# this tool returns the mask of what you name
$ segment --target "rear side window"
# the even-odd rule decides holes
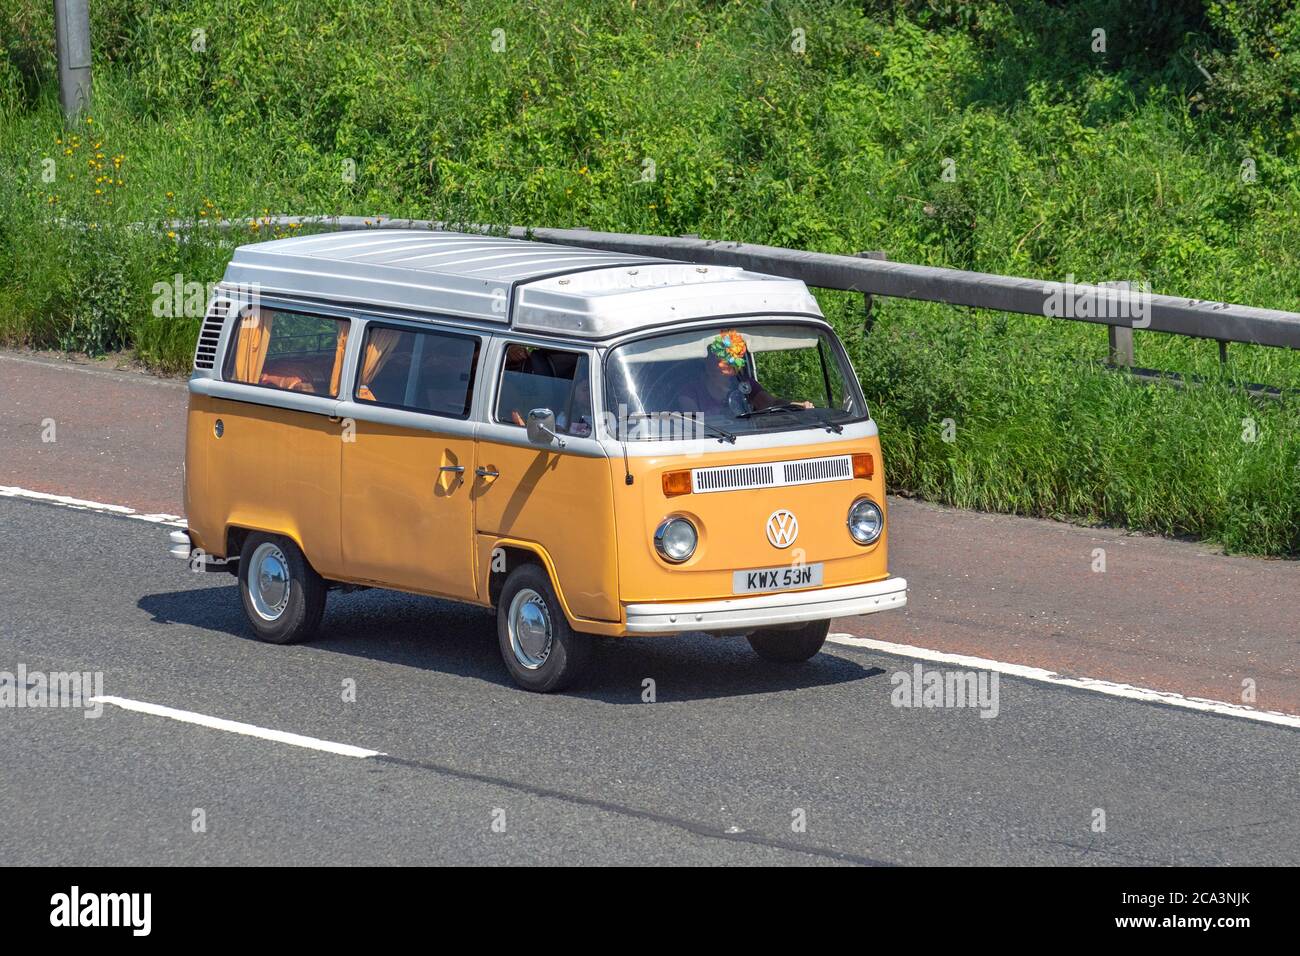
[[[477,337],[432,331],[426,332],[372,324],[367,325],[366,338],[361,353],[355,398],[359,402],[449,417],[465,418],[469,415],[480,341]]]
[[[223,375],[228,381],[326,397],[338,396],[349,324],[347,320],[251,306],[241,312],[236,331],[227,355]]]
[[[589,437],[592,433],[592,406],[588,355],[582,353],[516,344],[508,345],[504,357],[495,418],[499,423],[525,426],[527,413],[532,409],[547,408],[554,412],[557,432],[577,437]]]

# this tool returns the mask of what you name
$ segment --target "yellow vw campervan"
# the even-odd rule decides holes
[[[187,531],[172,533],[172,553],[205,568],[236,571],[248,622],[260,638],[278,644],[306,639],[321,624],[328,590],[380,586],[496,608],[501,653],[514,680],[530,690],[553,691],[571,682],[589,661],[593,636],[658,635],[695,631],[744,635],[759,655],[774,661],[805,661],[822,647],[831,619],[903,606],[907,582],[888,574],[883,470],[877,433],[844,350],[803,283],[748,271],[477,235],[393,229],[306,236],[238,248],[203,322],[190,384],[185,495]]]

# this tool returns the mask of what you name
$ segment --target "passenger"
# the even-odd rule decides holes
[[[512,344],[507,347],[504,365],[504,372],[523,372],[526,368],[529,356],[528,347],[518,344]]]
[[[588,437],[592,434],[590,382],[585,360],[580,360],[570,390],[570,399],[565,408],[555,409],[556,429],[559,433],[580,437]],[[504,371],[545,376],[548,380],[563,380],[563,376],[555,374],[549,353],[540,349],[529,352],[525,347],[516,345],[507,350]],[[525,412],[518,408],[511,408],[510,419],[517,426],[526,426]],[[568,409],[572,409],[572,422]]]

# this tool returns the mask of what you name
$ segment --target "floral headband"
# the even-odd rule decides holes
[[[734,375],[744,370],[746,366],[747,345],[739,332],[734,330],[725,330],[712,340],[708,347],[708,352],[718,358],[718,368],[725,375]]]

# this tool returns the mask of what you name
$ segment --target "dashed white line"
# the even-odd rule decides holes
[[[0,497],[9,497],[41,502],[69,508],[135,519],[151,523],[186,528],[186,522],[182,516],[162,513],[155,514],[140,512],[129,507],[60,495],[40,492],[13,486],[0,486]]]
[[[1160,703],[1184,709],[1235,717],[1300,729],[1300,716],[1278,712],[1261,710],[1244,705],[1188,696],[1099,679],[1067,677],[1042,668],[1009,663],[854,636],[843,633],[832,633],[826,638],[829,642],[969,669],[991,671],[1038,682],[1084,690],[1125,699]]]
[[[112,705],[122,709],[166,718],[213,729],[338,755],[363,759],[383,755],[383,752],[272,729],[146,702],[113,696],[95,696],[90,702]]]

